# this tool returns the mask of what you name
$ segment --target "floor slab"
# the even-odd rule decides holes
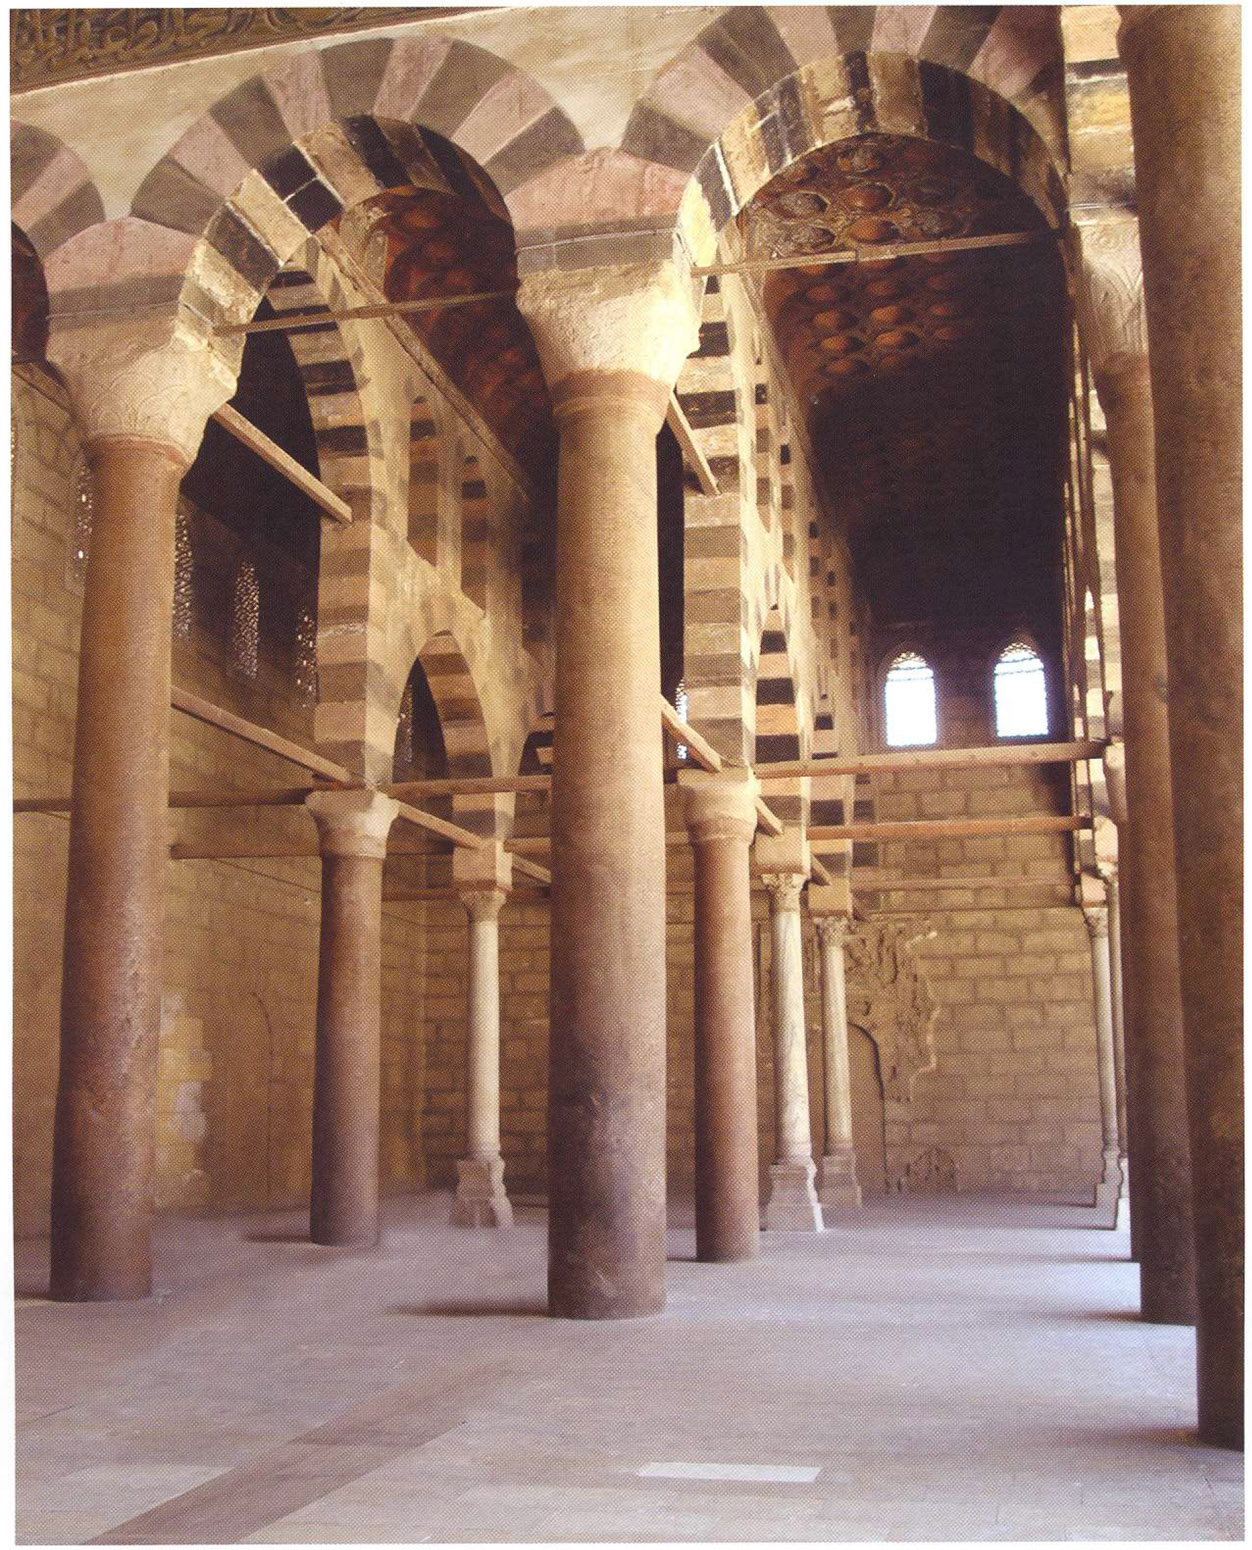
[[[22,1543],[367,1542],[1241,1539],[1242,1457],[1194,1442],[1193,1331],[1140,1323],[1125,1230],[1101,1230],[1084,1208],[968,1197],[878,1201],[823,1234],[767,1234],[757,1263],[696,1264],[689,1209],[672,1216],[668,1308],[655,1318],[617,1323],[558,1322],[544,1316],[545,1234],[542,1212],[523,1208],[510,1230],[451,1229],[444,1194],[389,1201],[379,1250],[320,1249],[301,1240],[301,1215],[160,1222],[154,1244],[157,1292],[145,1303],[73,1306],[45,1301],[47,1244],[21,1242],[17,1252],[18,1541]]]

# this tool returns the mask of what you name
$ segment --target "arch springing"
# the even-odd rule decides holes
[[[918,653],[905,651],[894,657],[887,673],[884,686],[884,703],[886,727],[886,742],[889,747],[921,746],[934,744],[938,739],[936,688],[933,669]]]
[[[1048,716],[1046,677],[1042,660],[1030,646],[1019,640],[1006,646],[997,659],[993,673],[993,687],[996,736],[1000,738],[1042,736],[1048,733]]]

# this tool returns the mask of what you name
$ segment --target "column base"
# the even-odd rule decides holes
[[[766,1230],[816,1232],[824,1230],[823,1217],[814,1184],[816,1169],[811,1158],[773,1163],[770,1168],[771,1192],[765,1211],[764,1226]]]
[[[862,1192],[856,1177],[856,1157],[854,1147],[848,1146],[834,1153],[823,1155],[818,1175],[817,1198],[823,1207],[847,1208],[856,1209],[862,1205]]]
[[[457,1226],[497,1228],[510,1227],[513,1222],[513,1210],[503,1184],[504,1163],[502,1157],[498,1156],[488,1161],[473,1159],[457,1160],[458,1186],[452,1205],[450,1223]]]
[[[1102,1176],[1095,1190],[1095,1207],[1110,1228],[1114,1228],[1119,1224],[1120,1206],[1125,1194],[1125,1182],[1119,1156],[1115,1151],[1106,1151],[1103,1155],[1103,1167]]]

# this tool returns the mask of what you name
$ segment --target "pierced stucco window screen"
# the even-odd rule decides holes
[[[919,654],[904,651],[894,659],[887,673],[884,685],[884,703],[886,722],[886,742],[889,747],[925,746],[936,743],[938,735],[935,681],[933,670]]]
[[[993,684],[996,737],[1005,738],[1047,735],[1048,729],[1047,691],[1044,667],[1037,653],[1023,642],[1013,642],[1001,652],[993,671]]]

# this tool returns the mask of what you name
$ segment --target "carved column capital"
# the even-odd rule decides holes
[[[1106,414],[1109,407],[1105,400],[1119,378],[1132,375],[1146,378],[1148,353],[1138,222],[1132,218],[1100,222],[1080,229],[1081,258],[1077,289],[1079,318],[1085,347]]]
[[[759,780],[749,770],[735,768],[717,772],[680,770],[678,779],[684,798],[684,812],[692,842],[697,844],[725,839],[734,839],[751,842],[757,826],[756,801],[760,788]]]
[[[1109,933],[1108,910],[1106,905],[1092,905],[1084,908],[1083,913],[1088,932],[1093,942],[1108,939]]]
[[[596,266],[575,270],[545,270],[524,275],[516,301],[531,330],[559,420],[607,397],[647,404],[661,419],[684,360],[698,347],[700,286],[676,262],[669,260],[623,267]]]
[[[503,906],[507,898],[507,889],[483,885],[465,885],[457,889],[459,900],[465,908],[471,922],[475,923],[486,920],[498,920]]]
[[[795,872],[766,872],[761,874],[761,879],[771,897],[771,905],[774,910],[780,912],[799,912],[801,892],[807,879],[806,874]]]
[[[823,946],[842,948],[844,942],[851,931],[852,923],[848,916],[840,914],[828,914],[813,916],[814,925]]]
[[[305,804],[317,824],[323,855],[384,859],[390,826],[399,812],[399,803],[379,792],[367,789],[317,791],[306,797]]]
[[[168,448],[186,467],[195,459],[208,418],[232,397],[236,389],[238,356],[233,362],[210,341],[178,322],[110,321],[98,327],[53,327],[47,354],[64,379],[87,448],[102,440],[118,438],[150,442]]]

